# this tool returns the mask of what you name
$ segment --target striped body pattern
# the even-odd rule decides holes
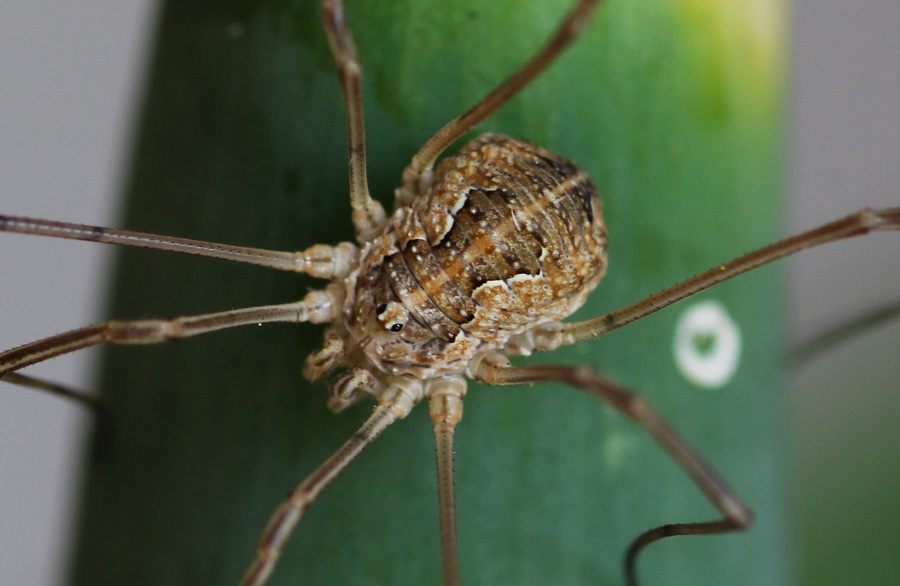
[[[347,333],[377,371],[427,378],[462,372],[476,354],[504,349],[509,338],[542,323],[560,321],[580,307],[606,271],[606,236],[597,189],[585,173],[572,163],[527,142],[488,133],[473,140],[456,155],[445,159],[437,168],[430,186],[407,206],[397,207],[384,232],[363,248],[358,269],[348,277],[344,311]]]

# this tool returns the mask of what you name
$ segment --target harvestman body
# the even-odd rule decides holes
[[[305,273],[331,282],[298,302],[162,320],[112,321],[53,336],[0,353],[0,374],[6,381],[63,392],[64,388],[14,372],[32,364],[97,343],[150,344],[236,326],[277,321],[327,323],[324,345],[306,359],[304,375],[315,381],[336,370],[343,373],[333,386],[329,407],[336,412],[369,395],[379,401],[376,410],[353,437],[295,489],[272,516],[242,584],[264,584],[303,513],[330,482],[391,423],[406,416],[417,403],[427,398],[435,427],[444,583],[460,583],[453,487],[453,432],[461,418],[467,378],[495,385],[560,380],[596,396],[639,423],[690,474],[723,516],[719,521],[664,525],[635,538],[625,558],[626,580],[636,584],[636,555],[648,544],[668,536],[719,533],[747,528],[753,516],[737,495],[644,399],[584,366],[512,366],[508,358],[552,349],[604,334],[734,276],[806,248],[875,231],[900,229],[900,208],[866,210],[735,259],[618,311],[584,322],[562,324],[604,276],[606,235],[597,190],[585,173],[570,162],[527,142],[496,135],[481,135],[435,168],[436,159],[457,139],[500,107],[549,65],[583,30],[600,0],[580,0],[542,50],[486,98],[433,136],[406,167],[391,216],[370,196],[367,184],[359,61],[340,0],[324,0],[322,9],[326,30],[338,67],[347,107],[350,141],[350,190],[353,222],[359,244],[316,245],[297,253],[264,250],[26,218],[0,216],[0,230],[176,251]]]

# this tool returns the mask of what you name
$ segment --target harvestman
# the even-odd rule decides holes
[[[302,301],[160,320],[110,321],[66,332],[0,353],[0,375],[8,382],[65,393],[65,388],[15,372],[24,367],[98,343],[151,344],[242,325],[270,322],[328,323],[323,346],[307,358],[303,374],[313,381],[338,368],[344,373],[333,386],[329,406],[335,413],[370,394],[379,405],[357,433],[291,493],[270,519],[242,584],[264,585],[301,516],[323,489],[393,422],[406,416],[415,404],[427,398],[435,427],[444,583],[460,583],[453,478],[453,432],[461,418],[467,378],[496,385],[546,381],[562,381],[597,397],[640,424],[687,472],[723,516],[717,521],[669,524],[646,531],[633,541],[625,557],[626,580],[636,584],[636,558],[646,545],[669,536],[711,534],[746,529],[753,514],[734,491],[640,395],[602,377],[590,367],[554,365],[513,366],[508,358],[553,349],[605,334],[735,276],[807,248],[876,231],[900,229],[900,208],[865,210],[727,262],[617,311],[583,322],[563,323],[604,276],[606,235],[597,192],[587,175],[573,164],[531,144],[497,135],[482,135],[435,168],[435,161],[449,146],[524,88],[579,36],[601,0],[581,0],[565,18],[552,38],[530,61],[472,108],[443,127],[421,148],[403,174],[391,216],[370,196],[367,184],[360,66],[341,0],[324,0],[322,10],[326,31],[338,68],[347,110],[350,146],[349,171],[352,217],[358,243],[318,244],[300,252],[272,251],[29,218],[0,216],[0,230],[174,251],[303,273],[331,281],[324,289],[310,292]]]

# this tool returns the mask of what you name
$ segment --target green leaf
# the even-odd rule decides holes
[[[750,3],[733,0],[610,0],[580,40],[542,77],[478,129],[527,138],[584,166],[601,189],[610,236],[609,274],[577,317],[597,316],[777,238],[783,54],[777,0]],[[336,417],[325,409],[326,387],[303,382],[299,369],[306,354],[320,345],[322,327],[305,324],[244,328],[153,347],[112,348],[105,354],[104,395],[116,423],[113,436],[98,436],[87,482],[73,581],[86,584],[230,584],[240,579],[266,520],[286,493],[353,434],[372,408],[367,403]],[[345,113],[314,1],[234,1],[221,3],[169,2],[164,12],[129,184],[128,228],[288,251],[352,238],[348,206]],[[683,472],[636,426],[589,397],[556,384],[502,389],[472,384],[457,437],[457,488],[463,578],[466,584],[620,584],[622,552],[637,534],[662,523],[711,519],[717,514]],[[682,378],[671,354],[678,306],[594,341],[533,358],[538,362],[590,363],[649,398],[725,476],[757,512],[757,524],[747,534],[670,540],[651,546],[639,563],[646,584],[774,584],[785,580],[780,492],[778,375],[780,306],[778,272],[765,268],[703,294],[724,306],[742,331],[743,354],[732,382],[711,391]],[[571,2],[529,1],[348,0],[348,12],[364,67],[370,180],[373,193],[389,206],[404,165],[431,134],[506,77],[545,41]],[[273,577],[271,584],[436,584],[441,580],[433,438],[426,410],[421,407],[386,432],[309,510]],[[118,319],[176,315],[295,300],[320,283],[304,277],[157,252],[130,250],[121,254],[112,314]]]

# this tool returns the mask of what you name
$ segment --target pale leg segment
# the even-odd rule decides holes
[[[544,381],[563,382],[597,397],[638,423],[689,474],[714,506],[723,514],[724,518],[715,521],[668,524],[647,531],[632,542],[624,559],[626,583],[632,586],[637,585],[636,560],[641,550],[651,543],[670,536],[714,534],[745,529],[752,523],[752,513],[742,500],[686,440],[639,394],[604,378],[592,368],[585,366],[541,365],[513,367],[505,356],[496,353],[488,355],[470,367],[470,373],[473,378],[494,385],[503,385]]]
[[[356,433],[332,456],[294,489],[271,517],[258,543],[255,557],[241,582],[241,586],[263,586],[275,568],[286,544],[306,510],[312,505],[323,490],[367,447],[392,423],[406,416],[412,407],[424,397],[421,381],[397,377],[387,385],[385,392],[379,398],[379,403],[374,412]]]
[[[466,390],[466,382],[461,376],[455,376],[432,380],[427,384],[426,393],[429,398],[429,408],[434,427],[437,463],[443,578],[444,586],[456,586],[460,585],[458,538],[454,488],[454,431],[463,414],[463,400]]]

